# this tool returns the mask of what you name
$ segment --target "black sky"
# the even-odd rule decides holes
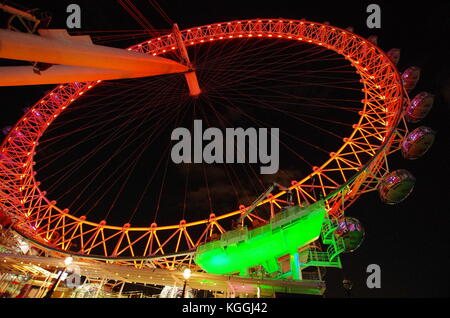
[[[410,162],[403,160],[399,154],[395,154],[389,164],[395,169],[406,168],[417,177],[416,189],[406,201],[396,206],[389,206],[382,204],[375,193],[363,196],[349,209],[348,214],[360,219],[366,230],[366,240],[355,253],[343,256],[344,270],[329,270],[327,297],[344,297],[340,282],[344,275],[355,283],[354,297],[446,297],[450,296],[449,277],[450,209],[446,200],[449,192],[449,158],[450,50],[450,3],[442,1],[413,2],[409,1],[253,1],[211,1],[159,0],[160,4],[169,16],[183,28],[209,23],[248,18],[305,18],[311,21],[329,21],[333,25],[340,27],[354,26],[356,34],[364,36],[375,34],[379,36],[379,46],[386,51],[395,46],[402,49],[399,71],[415,64],[422,68],[422,76],[415,93],[425,90],[437,94],[433,110],[421,124],[432,127],[438,133],[435,145],[423,158]],[[82,30],[139,29],[138,25],[120,6],[116,1],[16,1],[30,8],[35,7],[51,11],[54,18],[51,27],[63,29],[66,15],[65,8],[70,3],[78,3],[82,9]],[[0,116],[0,126],[13,125],[22,113],[22,108],[33,104],[49,87],[16,87],[12,88],[0,88],[2,99],[2,112]],[[382,28],[376,31],[368,29],[365,24],[366,17],[365,8],[370,3],[379,3],[382,11]],[[382,272],[382,289],[370,290],[365,286],[366,266],[373,263],[380,264]],[[171,28],[146,1],[134,1],[148,19],[158,30]]]

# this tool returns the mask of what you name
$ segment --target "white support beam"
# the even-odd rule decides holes
[[[140,74],[144,73],[148,76],[175,73],[183,73],[188,71],[188,67],[170,59],[149,55],[142,53],[92,44],[86,37],[73,37],[67,34],[67,31],[61,30],[45,30],[41,36],[6,30],[2,29],[0,32],[0,58],[39,62],[51,64],[69,65],[120,71]]]
[[[64,65],[53,65],[53,66],[39,74],[35,73],[32,66],[10,66],[0,67],[0,86],[14,86],[33,85],[56,84],[79,82],[86,82],[100,80],[110,80],[132,78],[138,78],[150,76],[154,76],[153,71],[147,72],[130,72],[119,70],[106,69]]]

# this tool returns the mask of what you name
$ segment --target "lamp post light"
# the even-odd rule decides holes
[[[183,274],[184,282],[182,294],[182,298],[186,298],[185,295],[186,288],[187,282],[187,281],[191,276],[191,270],[189,268],[185,268],[187,269],[184,269]]]
[[[347,297],[350,298],[352,297],[352,292],[353,284],[350,280],[344,279],[343,282],[343,286],[345,290]]]
[[[64,261],[65,266],[63,270],[61,271],[60,272],[58,276],[55,284],[53,284],[44,297],[45,298],[51,298],[51,297],[53,293],[60,281],[62,276],[65,272],[68,266],[73,263],[73,258],[69,256]]]

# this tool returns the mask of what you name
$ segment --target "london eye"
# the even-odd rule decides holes
[[[114,49],[46,28],[33,33],[8,29],[2,30],[1,57],[48,63],[4,71],[3,86],[46,84],[58,84],[28,108],[15,125],[9,128],[0,148],[1,212],[2,225],[31,245],[35,254],[26,253],[31,265],[39,262],[57,268],[68,258],[81,269],[79,275],[99,282],[95,294],[100,296],[101,285],[123,286],[127,283],[142,283],[164,287],[164,297],[173,292],[168,286],[182,287],[182,273],[189,272],[189,294],[183,289],[183,296],[193,296],[193,290],[208,290],[218,297],[253,296],[271,296],[278,292],[322,295],[325,289],[324,276],[327,268],[342,268],[341,255],[355,251],[364,242],[365,230],[356,213],[348,213],[352,204],[376,191],[381,201],[391,205],[403,202],[413,190],[416,179],[410,171],[390,165],[391,156],[400,154],[406,160],[419,159],[429,150],[437,132],[419,123],[430,113],[434,100],[433,93],[414,91],[420,77],[420,67],[410,67],[399,73],[400,49],[382,51],[375,38],[364,38],[349,28],[339,28],[327,22],[313,22],[303,19],[267,19],[240,19],[179,29],[178,25],[124,49]],[[174,141],[170,134],[179,126],[194,133],[196,120],[205,127],[224,131],[230,127],[249,129],[279,128],[279,170],[273,174],[259,174],[259,162],[227,162],[219,157],[214,163],[193,160],[176,164],[171,158]],[[58,44],[63,56],[45,52],[46,41]],[[262,143],[229,148],[247,154]],[[206,147],[207,139],[201,131],[200,143]],[[17,44],[34,50],[25,53]],[[8,264],[15,259],[3,256]]]

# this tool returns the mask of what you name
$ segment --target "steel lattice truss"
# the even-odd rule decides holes
[[[103,222],[97,223],[91,222],[84,217],[75,217],[46,197],[46,192],[40,189],[33,170],[33,158],[39,139],[51,123],[73,102],[101,81],[84,83],[72,83],[58,86],[33,106],[14,127],[1,146],[0,159],[0,208],[10,214],[15,219],[15,228],[36,243],[59,252],[89,256],[142,266],[146,265],[173,268],[190,259],[190,255],[170,256],[185,251],[192,251],[214,233],[222,233],[226,231],[224,223],[226,219],[238,216],[248,208],[243,206],[239,210],[220,215],[211,214],[209,218],[189,223],[182,219],[178,225],[160,226],[154,223],[149,227],[114,226]],[[359,120],[353,127],[353,133],[343,140],[343,144],[321,167],[315,167],[308,177],[291,183],[290,190],[294,191],[295,203],[301,205],[312,203],[321,195],[327,198],[326,205],[331,216],[340,217],[346,208],[363,193],[375,190],[383,176],[388,172],[387,155],[398,149],[407,129],[402,116],[404,106],[409,100],[403,88],[400,76],[395,66],[381,49],[365,39],[346,30],[322,24],[296,20],[242,20],[198,27],[182,31],[182,38],[186,46],[200,45],[205,42],[229,40],[235,38],[280,38],[307,42],[330,49],[341,55],[353,65],[360,76],[364,95]],[[155,55],[159,55],[177,49],[175,36],[170,34],[135,45],[128,49]],[[258,217],[258,209],[265,204],[274,213],[280,210],[286,199],[286,190],[269,197],[247,216],[247,221]],[[79,247],[74,250],[74,242]],[[320,182],[314,183],[313,178]]]

